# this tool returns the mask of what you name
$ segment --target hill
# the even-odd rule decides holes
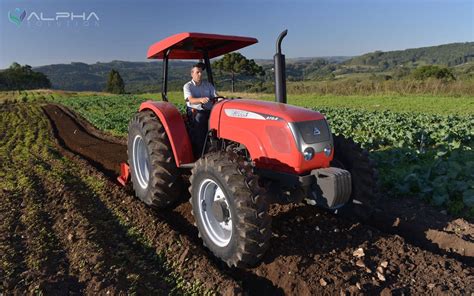
[[[87,64],[78,62],[74,62],[70,64],[59,64],[37,67],[34,69],[47,75],[52,82],[53,88],[66,90],[81,91],[103,91],[105,88],[107,76],[112,69],[118,70],[125,82],[127,91],[132,92],[155,91],[161,90],[162,67],[161,62],[139,62],[114,61],[106,63],[98,62],[94,64]],[[187,81],[189,75],[189,68],[195,62],[189,61],[171,61],[170,64],[169,78],[170,84]]]
[[[463,43],[455,43],[435,46],[409,49],[385,52],[377,51],[359,56],[343,62],[344,65],[357,66],[369,66],[378,68],[380,70],[385,70],[392,69],[398,66],[415,67],[422,65],[433,65],[433,64],[451,67],[463,64],[474,60],[474,42],[467,42]]]
[[[474,41],[464,43],[455,43],[429,47],[383,52],[377,51],[354,57],[323,57],[287,58],[287,76],[289,81],[318,80],[336,79],[350,77],[363,77],[374,74],[390,77],[405,77],[418,66],[435,64],[450,67],[460,76],[472,77],[474,58]],[[111,69],[118,70],[125,82],[127,92],[155,92],[161,90],[162,68],[161,61],[141,62],[113,61],[106,63],[87,64],[83,63],[59,64],[37,67],[33,69],[46,74],[50,80],[54,88],[58,89],[78,91],[104,91],[107,76]],[[169,82],[169,90],[180,90],[182,86],[189,78],[189,70],[194,61],[170,61]],[[270,85],[273,79],[272,67],[273,63],[271,59],[257,59],[256,63],[262,65],[266,73],[263,83]],[[244,91],[248,86],[257,84],[254,78],[241,76],[237,79]],[[215,72],[215,79],[220,89],[226,89],[229,82],[228,77],[220,76]]]

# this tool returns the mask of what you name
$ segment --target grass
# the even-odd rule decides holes
[[[398,95],[387,95],[353,96],[320,95],[312,94],[290,94],[288,97],[288,103],[296,106],[324,108],[322,107],[361,109],[372,111],[380,111],[387,110],[397,112],[410,112],[445,115],[468,115],[474,113],[474,97],[466,96],[458,97],[423,95],[412,95],[408,96]],[[221,92],[222,95],[230,97],[238,97],[256,99],[270,101],[274,101],[274,95],[253,93],[239,93]],[[176,104],[184,105],[184,99],[181,92],[170,92],[168,95],[170,101]],[[149,93],[145,94],[135,95],[139,98],[161,100],[161,95],[156,93]]]
[[[474,114],[474,96],[413,95],[385,94],[364,96],[360,95],[322,95],[314,94],[288,94],[288,103],[293,105],[305,107],[328,108],[339,108],[362,109],[372,111],[382,111],[387,110],[395,112],[409,112],[444,115],[467,115]],[[0,102],[13,99],[25,102],[38,100],[51,101],[60,101],[85,97],[104,96],[117,96],[112,94],[92,92],[78,92],[43,90],[34,90],[30,91],[16,91],[0,92]],[[274,101],[274,95],[261,93],[225,92],[220,92],[220,94],[228,97],[237,97],[270,101]],[[161,93],[146,93],[144,94],[132,94],[134,101],[139,102],[148,99],[157,100],[161,100]],[[182,92],[177,92],[168,92],[169,101],[178,106],[184,107],[184,100]]]

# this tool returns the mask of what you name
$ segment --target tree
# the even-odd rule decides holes
[[[114,69],[112,69],[109,74],[106,89],[107,92],[111,93],[120,94],[124,94],[125,92],[125,85],[123,80],[119,73],[119,72]]]
[[[415,79],[420,80],[424,80],[428,78],[434,78],[446,81],[451,81],[456,79],[452,71],[448,68],[441,67],[432,65],[427,65],[418,68],[414,70],[413,75]]]
[[[0,72],[0,90],[25,90],[30,89],[51,88],[51,83],[47,76],[41,72],[37,72],[33,71],[31,66],[27,65],[22,66],[18,63],[14,62],[9,68]]]
[[[218,60],[213,63],[213,68],[218,70],[222,72],[231,73],[232,91],[233,93],[235,90],[235,74],[242,74],[252,76],[258,75],[262,77],[265,73],[262,67],[256,64],[253,59],[249,60],[246,57],[239,53],[228,53]]]

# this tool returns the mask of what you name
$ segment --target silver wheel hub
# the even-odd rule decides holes
[[[210,179],[204,179],[199,186],[198,207],[199,207],[198,211],[200,220],[201,220],[208,237],[212,240],[213,243],[220,247],[224,247],[228,245],[232,236],[232,217],[228,201],[223,191],[217,183]]]
[[[138,135],[134,138],[132,147],[133,161],[133,171],[135,174],[139,184],[141,188],[146,189],[148,186],[150,173],[149,172],[150,165],[148,155],[145,144],[145,142],[141,136]]]

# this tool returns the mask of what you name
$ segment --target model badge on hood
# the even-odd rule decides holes
[[[313,131],[313,135],[316,136],[321,134],[321,131],[316,127],[314,127]]]
[[[271,120],[275,121],[282,120],[282,119],[276,116],[248,111],[244,110],[236,109],[225,109],[225,114],[230,117],[239,118],[253,119],[262,120]]]

